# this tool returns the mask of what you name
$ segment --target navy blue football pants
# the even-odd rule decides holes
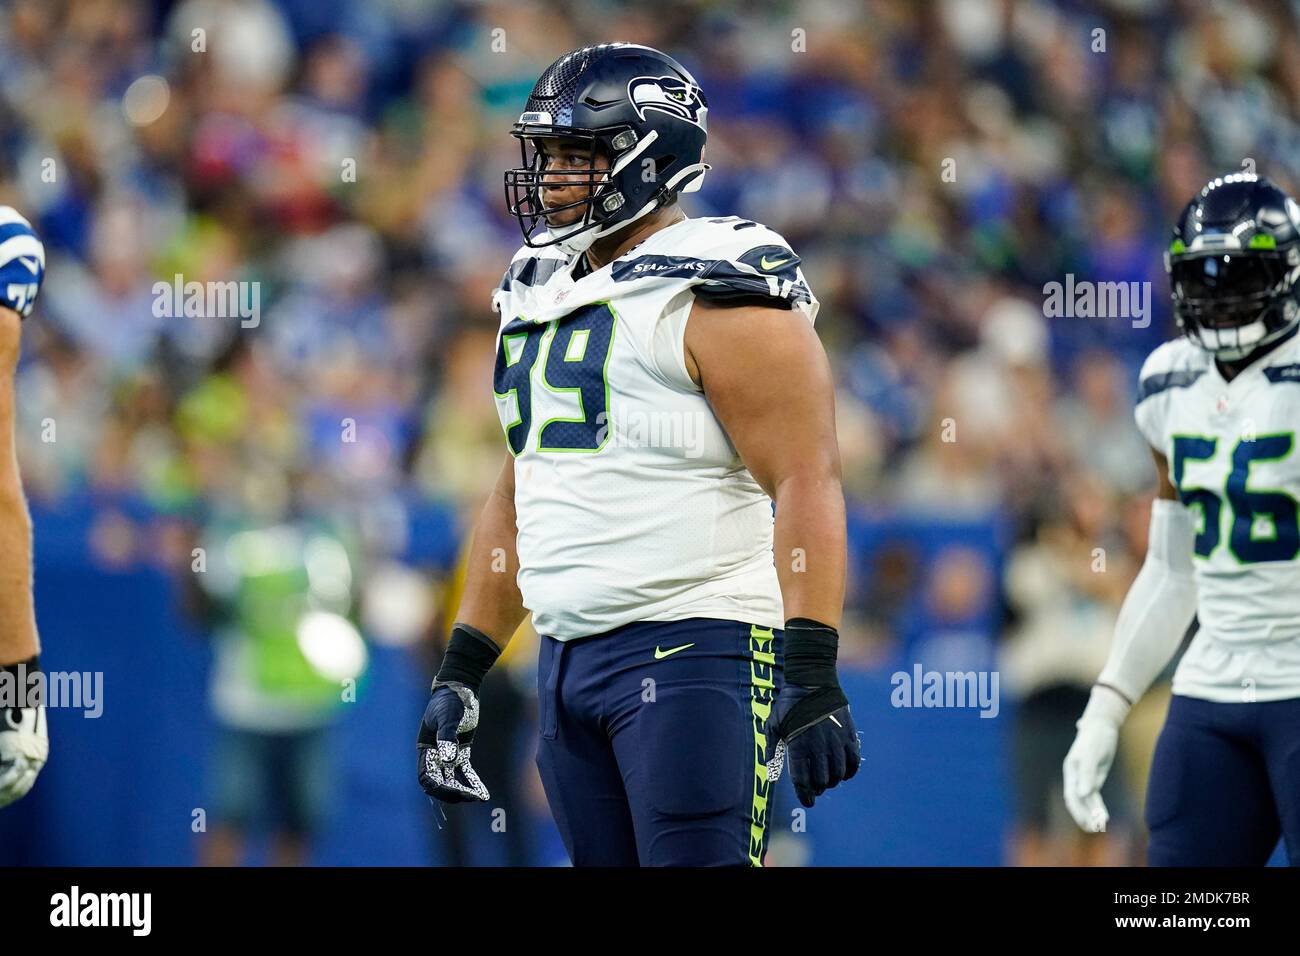
[[[573,864],[577,866],[762,865],[767,843],[769,795],[765,764],[769,755],[764,727],[781,677],[781,632],[726,620],[692,619],[682,621],[634,623],[594,637],[562,642],[543,636],[539,662],[539,742],[537,762],[550,807]]]
[[[1174,695],[1156,748],[1149,780],[1145,817],[1150,834],[1148,861],[1151,866],[1256,866],[1266,863],[1282,834],[1291,865],[1300,865],[1300,699],[1247,703],[1219,703]]]

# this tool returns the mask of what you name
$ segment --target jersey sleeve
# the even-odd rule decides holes
[[[566,264],[567,260],[561,253],[548,249],[540,250],[523,245],[516,251],[508,268],[491,295],[492,310],[501,313],[509,308],[509,298],[524,289],[545,284],[555,272]]]
[[[491,293],[491,307],[494,312],[501,313],[503,308],[503,304],[502,300],[510,279],[510,274],[508,270],[501,280]]]
[[[691,379],[685,356],[685,330],[695,298],[689,289],[683,289],[665,305],[655,325],[650,344],[650,358],[653,369],[670,386],[686,392],[702,392],[702,388]]]
[[[1147,401],[1137,403],[1134,412],[1135,420],[1138,428],[1150,446],[1164,454],[1163,415],[1157,406],[1163,407],[1163,402]]]
[[[797,312],[813,324],[819,305],[801,271],[799,258],[782,236],[758,223],[733,217],[694,221],[692,233],[673,248],[672,256],[642,256],[625,267],[627,275],[648,274],[674,281],[675,294],[663,307],[650,344],[652,367],[667,384],[685,391],[703,391],[691,378],[685,360],[685,330],[696,299],[719,303],[768,306]],[[615,264],[616,279],[620,267]]]
[[[702,263],[690,284],[696,297],[711,302],[760,305],[800,311],[809,322],[815,322],[819,304],[802,272],[800,258],[782,236],[761,224],[739,219],[708,220],[711,228],[701,236],[700,248],[692,250]]]
[[[1138,429],[1151,447],[1162,454],[1166,453],[1167,433],[1167,423],[1170,389],[1179,384],[1189,374],[1188,370],[1180,367],[1183,363],[1179,361],[1182,343],[1176,340],[1161,345],[1148,356],[1139,373],[1138,395],[1134,411],[1134,416]]]

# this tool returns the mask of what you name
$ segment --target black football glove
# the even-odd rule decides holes
[[[857,774],[861,759],[861,746],[847,700],[839,684],[835,667],[838,638],[836,629],[802,617],[787,622],[784,640],[784,683],[768,721],[768,737],[775,742],[768,765],[768,779],[774,782],[780,777],[784,763],[788,761],[796,795],[804,807],[813,807],[816,796]]]
[[[478,691],[483,677],[501,652],[486,634],[466,625],[456,623],[422,719],[417,740],[419,756],[418,779],[420,786],[431,798],[448,803],[488,801],[489,792],[471,765],[471,747],[479,719]]]
[[[479,703],[474,691],[459,682],[435,683],[423,717],[417,742],[420,753],[419,783],[429,796],[450,803],[489,800],[489,792],[471,765],[471,747],[479,717]]]

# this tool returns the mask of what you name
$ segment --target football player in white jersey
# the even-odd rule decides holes
[[[525,165],[506,173],[506,198],[526,237],[492,300],[501,317],[494,389],[507,447],[503,471],[476,529],[460,611],[421,726],[419,776],[426,793],[446,801],[489,799],[468,758],[478,715],[477,686],[528,610],[540,635],[538,764],[553,813],[574,865],[762,865],[766,845],[769,787],[786,762],[803,804],[857,772],[860,744],[835,672],[845,570],[845,528],[830,367],[812,327],[818,305],[787,242],[760,224],[736,218],[689,219],[676,200],[703,182],[707,103],[695,79],[669,55],[633,44],[604,44],[575,51],[557,60],[539,79],[515,128]]]
[[[1300,206],[1271,182],[1247,173],[1215,178],[1189,203],[1176,226],[1166,258],[1176,318],[1185,335],[1156,349],[1142,367],[1136,420],[1154,451],[1160,487],[1153,505],[1147,557],[1120,611],[1111,654],[1078,724],[1078,734],[1064,764],[1066,802],[1077,823],[1087,831],[1103,830],[1108,816],[1098,793],[1115,755],[1118,730],[1130,708],[1171,660],[1195,615],[1200,624],[1174,674],[1172,703],[1153,758],[1145,812],[1151,865],[1257,865],[1266,862],[1282,835],[1292,864],[1300,865],[1300,538],[1296,505],[1300,494],[1300,339],[1296,336],[1300,315]]]
[[[31,789],[48,756],[48,740],[38,653],[39,648],[32,594],[32,530],[15,453],[15,405],[14,382],[20,349],[21,323],[31,312],[45,274],[45,249],[27,220],[10,206],[0,206],[0,554],[4,555],[5,569],[0,579],[0,808],[21,798]]]

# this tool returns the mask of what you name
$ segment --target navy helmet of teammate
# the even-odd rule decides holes
[[[1155,456],[1160,487],[1153,506],[1147,557],[1120,610],[1111,654],[1078,724],[1079,732],[1064,765],[1066,803],[1081,828],[1103,830],[1107,816],[1099,792],[1115,754],[1118,730],[1129,710],[1171,660],[1195,616],[1199,625],[1174,674],[1172,701],[1151,768],[1146,810],[1152,865],[1262,865],[1282,834],[1292,863],[1300,863],[1300,617],[1300,454],[1295,435],[1300,416],[1300,313],[1300,209],[1295,200],[1265,178],[1243,173],[1215,178],[1187,206],[1176,224],[1166,258],[1175,315],[1184,335],[1157,348],[1143,365],[1135,417]]]
[[[1236,361],[1292,332],[1300,316],[1296,282],[1300,272],[1300,207],[1271,181],[1248,174],[1236,174],[1213,180],[1185,208],[1173,230],[1172,244],[1165,254],[1175,318],[1186,335],[1218,359]]]
[[[506,200],[525,237],[492,298],[501,319],[493,388],[507,446],[503,470],[475,529],[460,611],[419,732],[419,783],[444,802],[489,798],[470,761],[480,681],[528,611],[540,636],[538,767],[561,834],[574,864],[762,864],[766,845],[769,787],[786,763],[803,804],[857,772],[860,746],[835,670],[845,571],[845,531],[830,366],[812,327],[819,306],[787,241],[763,225],[738,218],[692,219],[677,204],[679,194],[699,188],[705,173],[707,99],[688,70],[662,52],[632,44],[603,44],[570,52],[544,71],[512,131],[521,144],[524,165],[505,173]]]

